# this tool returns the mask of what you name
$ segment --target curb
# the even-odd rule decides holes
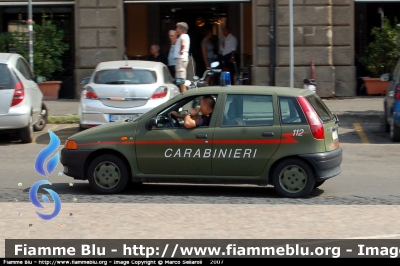
[[[363,114],[359,114],[343,113],[333,112],[338,116],[339,122],[339,123],[343,122],[350,123],[382,123],[384,120],[384,115],[382,111],[382,114],[366,114],[368,113]]]

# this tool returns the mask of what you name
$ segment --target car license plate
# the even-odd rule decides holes
[[[123,121],[127,120],[131,120],[138,117],[139,116],[141,115],[139,114],[133,114],[129,115],[110,115],[110,122]]]
[[[333,130],[335,131],[332,131],[332,135],[333,139],[334,140],[338,139],[338,135],[337,130]]]

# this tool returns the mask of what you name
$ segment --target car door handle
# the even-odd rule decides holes
[[[274,136],[274,132],[263,132],[262,135],[264,137],[273,137]]]
[[[196,137],[198,139],[207,139],[207,134],[197,134]]]

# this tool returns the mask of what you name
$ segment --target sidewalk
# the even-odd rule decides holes
[[[46,221],[40,219],[34,212],[38,209],[29,203],[15,203],[0,203],[0,208],[3,214],[0,220],[0,226],[5,229],[0,231],[0,257],[5,257],[5,239],[121,239],[177,239],[231,239],[234,243],[241,239],[318,239],[327,241],[335,239],[384,239],[399,238],[399,231],[400,207],[395,205],[303,205],[237,204],[140,204],[118,203],[114,204],[100,203],[89,204],[83,203],[63,203],[61,212],[54,220]]]
[[[361,97],[347,98],[335,98],[323,99],[324,102],[333,113],[338,115],[340,122],[369,122],[378,123],[382,121],[384,113],[383,108],[383,96],[374,97],[368,96],[359,96]],[[63,116],[78,115],[79,99],[75,99],[71,100],[67,99],[61,99],[56,101],[45,101],[45,102],[49,110],[49,116]]]

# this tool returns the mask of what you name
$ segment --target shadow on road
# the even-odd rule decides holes
[[[74,134],[79,132],[79,128],[77,127],[72,127],[70,128],[65,128],[53,131],[59,138],[62,145],[64,144],[67,138]],[[36,138],[35,143],[38,144],[45,144],[45,145],[49,144],[50,140],[49,134],[48,131],[45,133],[41,134],[37,137]]]
[[[73,186],[67,183],[55,183],[51,185],[44,185],[39,188],[38,193],[43,194],[49,194],[43,188],[51,189],[55,191],[63,198],[75,197],[79,199],[86,198],[84,202],[92,201],[88,197],[92,198],[93,201],[98,202],[108,202],[112,198],[117,199],[128,198],[133,199],[136,197],[147,198],[159,198],[166,197],[170,198],[177,197],[185,199],[190,198],[202,197],[203,199],[210,198],[232,198],[261,199],[276,199],[281,198],[275,191],[272,186],[265,187],[251,186],[208,185],[176,184],[160,184],[151,183],[135,184],[129,185],[121,194],[103,195],[95,194],[88,183],[73,183]],[[318,188],[313,190],[308,198],[312,198],[320,196],[324,191]],[[23,190],[24,193],[28,193],[30,188],[28,188]]]

